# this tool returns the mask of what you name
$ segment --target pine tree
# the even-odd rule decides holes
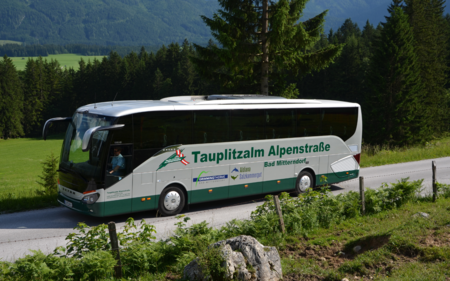
[[[313,50],[313,46],[321,37],[326,11],[305,22],[299,22],[303,10],[308,0],[281,0],[277,1],[259,0],[219,0],[222,9],[217,12],[212,19],[202,16],[205,23],[210,27],[213,37],[224,47],[211,46],[204,47],[194,44],[199,56],[192,58],[199,72],[207,79],[216,81],[224,88],[232,91],[243,90],[250,93],[257,92],[267,96],[270,92],[269,84],[283,83],[286,69],[304,75],[313,71],[325,68],[336,58],[342,49],[342,45],[330,45],[326,48],[318,50]],[[278,91],[281,87],[274,87]]]
[[[21,122],[23,117],[23,97],[22,86],[19,77],[12,60],[5,55],[0,63],[0,137],[5,139],[22,136],[24,134]]]
[[[176,95],[195,95],[195,89],[194,83],[196,76],[195,69],[193,64],[189,57],[193,55],[193,51],[189,43],[186,38],[182,45],[181,50],[179,61],[174,74],[172,81],[174,85],[175,89]]]
[[[385,24],[380,37],[375,44],[376,49],[370,63],[370,68],[367,78],[370,87],[366,97],[367,105],[365,109],[365,127],[370,129],[365,131],[365,141],[369,143],[386,143],[390,145],[403,145],[421,142],[426,138],[426,130],[421,117],[423,93],[418,60],[415,52],[413,33],[408,21],[408,17],[401,8],[394,6]]]
[[[443,14],[445,0],[405,0],[404,10],[409,15],[410,23],[413,29],[415,41],[414,45],[418,56],[420,72],[420,76],[423,83],[425,95],[423,101],[424,105],[423,118],[426,122],[430,134],[438,134],[449,127],[446,123],[448,122],[447,92],[445,86],[448,82],[447,71],[448,73],[448,31]]]
[[[37,66],[35,61],[31,59],[28,59],[25,69],[24,78],[24,110],[23,108],[24,116],[24,120],[26,120],[23,125],[25,134],[31,134],[35,129],[42,121],[42,112],[44,109],[44,101],[40,98],[39,91],[39,76]]]
[[[172,83],[170,78],[164,79],[164,77],[161,71],[160,71],[158,67],[155,73],[153,85],[153,92],[154,94],[153,99],[161,99],[170,96],[172,88]]]

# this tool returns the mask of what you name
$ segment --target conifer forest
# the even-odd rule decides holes
[[[290,98],[326,99],[356,102],[362,105],[364,125],[364,143],[402,146],[423,143],[450,131],[449,57],[450,53],[450,14],[444,15],[445,0],[393,0],[385,21],[375,26],[368,21],[364,26],[359,26],[350,19],[346,20],[339,29],[322,32],[310,32],[316,38],[302,48],[302,55],[282,55],[285,61],[277,59],[264,70],[260,67],[238,66],[219,62],[221,56],[213,56],[228,47],[217,36],[206,45],[200,46],[186,40],[182,44],[173,43],[156,48],[140,47],[140,51],[112,51],[102,60],[85,61],[81,60],[79,70],[67,69],[56,61],[46,60],[45,54],[63,51],[64,47],[34,47],[43,56],[28,60],[24,71],[17,71],[7,54],[25,54],[25,48],[19,45],[8,45],[0,48],[3,57],[0,61],[0,138],[37,137],[41,134],[43,124],[48,118],[71,116],[77,107],[91,103],[116,100],[155,100],[170,96],[224,94],[261,94],[261,79],[255,74],[264,71],[270,74],[269,79],[265,81],[268,94]],[[285,31],[269,48],[269,52],[281,54],[285,45],[291,50],[297,46]],[[321,67],[295,67],[293,60],[303,61],[314,56],[318,58],[310,62]],[[106,47],[96,48],[73,45],[71,50],[77,48],[86,52],[91,48],[95,54],[104,53]],[[307,33],[309,25],[319,31],[320,24],[305,21],[303,25]],[[204,22],[213,30],[214,24],[210,19],[204,18]],[[235,68],[240,67],[240,73],[225,69],[230,65]],[[252,62],[260,60],[262,56],[251,57]],[[229,51],[229,57],[233,58],[234,53]],[[331,54],[327,57],[322,55],[327,52]],[[34,50],[29,46],[29,52]]]

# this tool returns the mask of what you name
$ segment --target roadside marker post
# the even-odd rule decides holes
[[[436,162],[434,161],[432,161],[432,180],[433,198],[433,202],[436,202],[437,198],[437,192],[436,175]]]
[[[364,217],[365,214],[365,202],[364,185],[364,177],[359,177],[359,184],[360,194],[361,208],[361,212]]]
[[[280,225],[280,226],[282,233],[285,233],[285,227],[283,218],[281,208],[279,199],[277,195],[275,195],[274,198],[274,202],[276,209],[276,211],[279,217]]]
[[[122,267],[120,257],[120,252],[119,248],[117,235],[116,230],[116,226],[114,222],[108,222],[108,227],[110,238],[113,253],[114,252],[116,252],[115,259],[117,260],[117,264],[114,268],[115,274],[115,278],[122,278]]]

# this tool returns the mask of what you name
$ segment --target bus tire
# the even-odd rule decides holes
[[[314,179],[312,175],[309,171],[303,171],[298,175],[295,188],[296,193],[299,194],[307,192],[309,188],[313,188],[314,186]]]
[[[177,214],[181,212],[185,205],[185,195],[181,188],[177,186],[169,186],[162,192],[159,199],[158,208],[159,212],[164,216],[172,216]]]

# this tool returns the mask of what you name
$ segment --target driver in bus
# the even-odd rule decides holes
[[[117,176],[122,176],[125,168],[125,160],[123,156],[121,154],[122,148],[120,147],[115,147],[114,150],[114,155],[112,158],[111,164],[113,168],[113,169],[109,171],[109,175],[110,174]]]

